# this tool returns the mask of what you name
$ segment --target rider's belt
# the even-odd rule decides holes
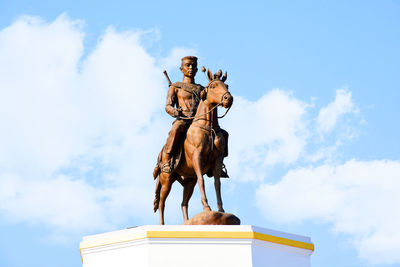
[[[196,110],[191,111],[189,110],[182,110],[183,115],[187,116],[188,117],[194,116],[194,115],[196,112]]]

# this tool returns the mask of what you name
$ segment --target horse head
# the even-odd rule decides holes
[[[227,72],[222,77],[222,71],[220,70],[213,75],[209,69],[208,70],[207,75],[209,80],[208,84],[202,92],[201,97],[202,101],[207,100],[208,103],[214,106],[217,105],[221,105],[225,108],[230,108],[233,102],[233,98],[228,89],[228,85],[224,83],[227,78]]]

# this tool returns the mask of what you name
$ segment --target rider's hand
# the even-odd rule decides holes
[[[181,115],[182,109],[180,106],[178,109],[177,107],[174,111],[174,115],[175,117],[179,117]]]

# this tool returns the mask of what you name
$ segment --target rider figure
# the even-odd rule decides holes
[[[155,179],[160,169],[164,172],[169,173],[173,171],[173,158],[175,154],[177,154],[179,139],[188,129],[192,121],[191,119],[184,119],[186,118],[195,116],[198,105],[200,101],[200,94],[204,87],[195,83],[195,76],[197,72],[197,57],[193,56],[187,56],[182,58],[180,70],[183,72],[183,78],[182,82],[177,82],[170,85],[167,95],[166,108],[166,112],[176,119],[173,123],[166,142],[159,156],[158,162],[155,168],[153,175]],[[227,144],[228,134],[225,130],[221,129],[225,138]],[[224,169],[221,173],[221,177],[229,177]],[[227,154],[227,146],[224,155],[226,158]],[[162,164],[161,160],[160,156],[162,156]]]

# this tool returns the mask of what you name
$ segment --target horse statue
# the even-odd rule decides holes
[[[160,172],[157,178],[156,183],[154,206],[154,213],[159,209],[160,220],[160,224],[164,225],[164,216],[165,202],[173,183],[177,181],[181,183],[183,187],[183,199],[181,204],[184,220],[188,221],[188,204],[197,181],[201,195],[201,201],[204,211],[211,211],[206,197],[203,174],[212,172],[216,192],[218,211],[224,212],[221,196],[220,184],[220,177],[224,151],[226,143],[218,124],[218,118],[224,117],[226,113],[221,117],[217,116],[217,106],[223,106],[228,111],[233,102],[233,98],[228,90],[228,86],[224,83],[227,78],[227,72],[223,77],[221,70],[213,75],[209,69],[207,75],[209,81],[207,85],[200,95],[201,99],[195,115],[191,124],[187,131],[186,138],[183,145],[182,157],[174,171],[170,173]]]

